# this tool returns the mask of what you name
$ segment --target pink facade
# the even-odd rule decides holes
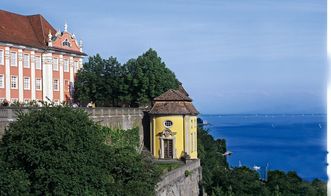
[[[63,32],[56,32],[52,26],[40,15],[28,16],[24,16],[0,10],[0,23],[7,28],[0,30],[0,100],[27,102],[33,100],[42,100],[46,101],[50,100],[57,103],[65,101],[71,101],[70,88],[74,83],[74,79],[77,72],[82,66],[82,60],[85,55],[82,51],[82,44],[78,43],[75,36],[67,31],[67,25],[65,25]],[[23,24],[22,29],[12,24],[15,20]],[[11,34],[16,34],[16,36],[11,36]],[[7,29],[7,32],[2,30]],[[19,32],[24,30],[26,32]]]

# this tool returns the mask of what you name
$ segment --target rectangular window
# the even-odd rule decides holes
[[[13,89],[17,89],[18,87],[18,80],[17,76],[11,76],[11,88]]]
[[[30,77],[24,77],[24,90],[30,90]]]
[[[40,91],[41,89],[42,91],[42,83],[40,78],[36,78],[36,82],[35,80],[36,84],[35,82],[36,90]]]
[[[36,56],[35,59],[35,68],[41,70],[41,60],[40,56]]]
[[[59,80],[55,79],[54,81],[53,79],[53,90],[55,91],[59,91]]]
[[[54,58],[53,61],[53,71],[58,71],[58,58]]]
[[[29,54],[24,54],[23,59],[23,64],[24,68],[30,68],[30,58]]]
[[[4,88],[4,76],[2,73],[0,76],[0,88]]]
[[[10,55],[10,60],[11,66],[17,66],[17,53],[15,52],[11,52]]]
[[[3,65],[4,65],[4,50],[0,50],[0,64]]]
[[[69,63],[67,59],[66,59],[62,62],[64,62],[64,72],[69,72]]]

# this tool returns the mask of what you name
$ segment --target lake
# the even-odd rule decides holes
[[[326,166],[326,115],[318,114],[288,114],[284,115],[268,114],[252,115],[200,115],[201,118],[209,123],[205,128],[209,129],[211,135],[215,138],[224,138],[227,143],[227,150],[233,153],[228,159],[231,166],[236,167],[241,164],[251,168],[255,165],[261,167],[261,175],[263,176],[265,168],[272,170],[277,169],[287,171],[295,171],[305,180],[310,180],[317,178],[327,181]]]

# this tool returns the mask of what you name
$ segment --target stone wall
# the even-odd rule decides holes
[[[156,195],[159,196],[198,196],[199,194],[199,183],[202,179],[202,169],[200,165],[200,160],[199,159],[190,161],[181,167],[171,171],[162,176],[160,181],[157,185],[155,191],[156,189]]]
[[[195,196],[199,195],[199,182],[201,181],[202,177],[201,169],[200,164],[200,160],[192,160],[187,163],[179,168],[173,170],[162,176],[160,181],[157,185],[156,189],[156,196]],[[102,125],[114,128],[125,129],[139,127],[140,132],[140,136],[141,146],[142,148],[144,139],[148,142],[149,130],[149,120],[147,115],[144,116],[144,110],[139,108],[97,108],[93,109],[87,108],[80,108],[85,110],[89,114],[91,119],[102,124]],[[18,109],[8,108],[0,108],[0,140],[3,135],[5,130],[5,127],[9,125],[9,123],[15,121],[17,117]],[[22,107],[21,112],[27,112],[30,110]],[[145,131],[145,139],[144,136],[144,129]]]
[[[85,110],[89,114],[91,119],[102,124],[102,125],[114,128],[123,129],[127,129],[137,127],[139,127],[140,139],[141,143],[143,140],[143,118],[144,114],[142,108],[115,108],[109,107],[105,108],[99,107],[101,108],[79,108]],[[18,109],[10,108],[0,108],[0,139],[4,133],[5,128],[9,123],[16,120],[17,116]],[[21,111],[26,112],[30,110],[26,108],[22,108]]]

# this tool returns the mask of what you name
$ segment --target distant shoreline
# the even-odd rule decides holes
[[[325,116],[328,114],[324,113],[293,113],[282,114],[276,113],[259,113],[255,114],[199,114],[199,116],[263,116],[267,115],[274,116]]]

